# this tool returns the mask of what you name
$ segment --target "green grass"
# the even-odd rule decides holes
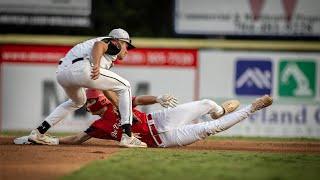
[[[320,155],[291,154],[247,152],[225,151],[189,151],[173,149],[123,149],[117,154],[106,160],[102,160],[94,162],[87,166],[73,173],[62,178],[66,180],[71,179],[107,179],[114,180],[118,179],[137,180],[143,179],[148,180],[160,180],[175,179],[179,180],[204,179],[272,179],[304,179],[318,179],[320,176]]]

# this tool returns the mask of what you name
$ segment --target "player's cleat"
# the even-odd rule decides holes
[[[59,143],[59,142],[58,138],[52,137],[48,135],[44,134],[41,134],[37,129],[33,129],[35,130],[32,130],[28,138],[28,142],[29,141],[36,144],[49,145],[58,145]]]
[[[236,110],[239,107],[240,103],[238,100],[229,100],[224,102],[223,102],[221,106],[224,110],[224,112],[220,114],[219,114],[216,112],[212,112],[211,114],[211,118],[213,119],[217,119]]]
[[[121,139],[120,144],[118,144],[122,147],[135,148],[147,148],[147,144],[143,142],[137,138],[132,135],[130,138],[127,134],[123,133]]]
[[[32,144],[32,142],[29,142],[28,139],[29,136],[24,136],[16,138],[13,140],[14,144],[21,145],[28,144]]]
[[[251,109],[251,113],[255,112],[269,106],[273,103],[273,101],[272,97],[269,96],[269,95],[265,95],[255,100],[252,104]]]

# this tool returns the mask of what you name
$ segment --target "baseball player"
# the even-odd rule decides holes
[[[140,137],[143,141],[147,143],[148,147],[161,147],[184,146],[206,138],[207,137],[228,129],[229,128],[245,119],[251,114],[272,104],[272,98],[266,95],[256,100],[252,104],[232,113],[240,104],[237,100],[225,101],[221,106],[217,105],[214,101],[206,99],[183,104],[176,107],[174,102],[170,101],[161,101],[166,96],[153,97],[155,96],[140,96],[133,98],[133,113],[138,117],[138,121],[133,123],[132,131]],[[109,139],[119,141],[122,133],[120,124],[120,120],[116,110],[112,104],[108,101],[102,93],[96,90],[87,90],[87,94],[88,100],[86,104],[87,110],[94,115],[100,115],[102,118],[94,122],[86,131],[73,136],[64,137],[59,139],[53,138],[56,144],[80,144],[86,141],[92,137],[103,139]],[[148,114],[138,111],[134,106],[141,105],[155,104],[153,103],[159,103],[163,105],[173,107]],[[207,122],[201,122],[194,125],[194,121],[209,113],[214,120]],[[25,136],[14,140],[16,144],[25,144],[29,143]]]
[[[70,113],[82,107],[86,102],[85,88],[93,88],[101,90],[109,97],[107,90],[115,91],[119,99],[118,103],[112,101],[119,110],[121,116],[120,121],[120,126],[123,131],[121,139],[120,146],[129,147],[146,147],[146,144],[133,136],[131,132],[132,117],[131,98],[131,90],[130,83],[126,80],[113,72],[109,70],[113,65],[113,62],[117,59],[121,60],[125,58],[129,50],[135,48],[132,44],[128,33],[122,29],[113,29],[108,36],[91,39],[78,44],[71,49],[60,61],[57,72],[57,81],[63,88],[65,92],[70,99],[60,105],[44,120],[40,126],[32,131],[29,136],[29,141],[39,144],[53,144],[52,139],[45,134],[49,128],[53,126],[66,117]]]

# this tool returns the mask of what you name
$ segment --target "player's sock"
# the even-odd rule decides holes
[[[226,130],[238,123],[247,118],[248,118],[251,113],[251,105],[249,105],[243,108],[220,118],[214,121],[209,122],[210,133],[208,134],[215,134]]]
[[[47,132],[51,126],[47,121],[45,121],[37,128],[40,133],[43,134]]]
[[[124,124],[121,126],[122,128],[123,133],[127,134],[130,138],[131,136],[131,124]]]

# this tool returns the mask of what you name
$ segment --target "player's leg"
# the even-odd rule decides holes
[[[64,86],[64,90],[67,95],[69,98],[69,100],[68,100],[57,107],[45,120],[46,121],[51,125],[49,126],[53,126],[66,117],[69,113],[73,112],[78,109],[82,107],[86,102],[86,97],[84,88],[80,87],[69,87],[65,88]]]
[[[45,135],[45,134],[49,129],[50,128],[59,122],[63,119],[70,113],[80,108],[84,105],[86,101],[86,97],[85,93],[84,88],[79,87],[75,87],[69,86],[71,87],[64,87],[64,89],[67,95],[70,99],[56,107],[52,113],[42,122],[42,124],[32,131],[29,137],[29,141],[39,144],[45,144],[50,145],[55,144],[55,141],[51,138],[50,137]]]
[[[165,143],[165,147],[176,146],[180,146],[187,145],[206,138],[207,136],[215,134],[226,130],[245,119],[249,117],[249,115],[256,111],[271,105],[273,100],[269,96],[265,96],[258,99],[250,105],[247,106],[239,110],[222,117],[214,121],[210,121],[197,124],[187,125],[177,128],[171,131],[160,134],[160,136]]]
[[[132,113],[132,100],[131,87],[129,82],[125,79],[113,72],[108,70],[102,69],[100,69],[100,75],[98,79],[93,81],[92,79],[88,80],[87,87],[103,90],[110,90],[116,92],[118,96],[119,103],[118,107],[120,114],[121,119],[120,120],[122,129],[124,130],[120,144],[121,146],[130,147],[147,147],[147,145],[138,139],[131,135]]]
[[[128,124],[132,124],[132,100],[131,87],[129,82],[125,79],[109,70],[101,69],[100,72],[100,77],[96,80],[90,80],[88,83],[87,87],[103,90],[110,90],[116,92],[119,98],[119,105],[118,105],[121,116],[121,125]]]
[[[155,118],[155,121],[158,131],[162,132],[175,128],[179,126],[190,124],[193,124],[193,121],[204,115],[212,112],[216,112],[223,113],[223,108],[213,101],[208,99],[204,99],[199,101],[195,101],[179,105],[177,107],[173,108],[165,109],[161,111],[155,112],[151,115]]]
[[[213,121],[204,122],[196,124],[191,124],[183,126],[181,126],[170,131],[160,134],[161,139],[163,140],[166,147],[175,146],[180,146],[187,145],[206,138],[207,137],[212,134],[215,134],[222,131],[227,129],[244,119],[248,117],[250,113],[250,106],[241,109],[225,116],[224,116],[217,120]]]

